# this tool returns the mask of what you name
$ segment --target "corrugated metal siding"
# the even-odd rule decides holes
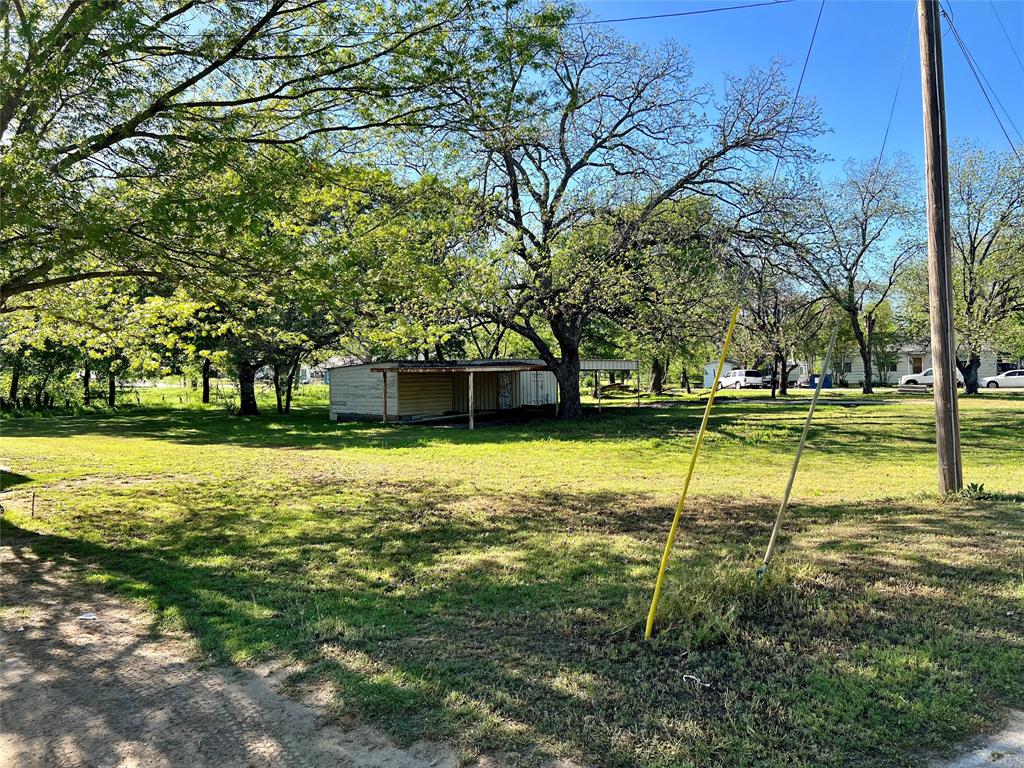
[[[497,410],[497,373],[475,373],[474,378],[474,410]],[[461,413],[468,412],[468,374],[453,374],[454,410]]]
[[[333,368],[329,371],[330,415],[383,416],[383,373],[371,371],[371,363]],[[389,417],[398,416],[399,394],[396,373],[388,373],[388,409]]]
[[[525,371],[518,374],[517,390],[519,399],[516,404],[530,406],[552,405],[557,402],[557,381],[553,373],[549,371]]]
[[[453,377],[458,374],[440,374],[402,373],[398,374],[399,416],[430,415],[440,415],[450,412],[453,407]]]
[[[638,366],[638,362],[634,360],[610,359],[580,359],[580,371],[610,371],[637,370]]]

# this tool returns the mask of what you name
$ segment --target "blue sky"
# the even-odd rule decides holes
[[[915,0],[826,0],[820,27],[802,93],[816,97],[832,133],[818,139],[817,148],[835,158],[834,171],[848,158],[870,159],[880,148],[908,37],[912,34],[901,88],[885,153],[905,151],[921,166],[923,153],[920,79]],[[785,4],[687,17],[618,23],[614,25],[627,39],[652,46],[672,37],[690,49],[698,79],[720,85],[723,72],[741,73],[752,64],[763,64],[780,55],[788,64],[793,88],[796,84],[819,7],[819,0],[799,0]],[[1018,129],[1024,134],[1024,74],[1001,28],[989,0],[951,0],[953,18],[959,32]],[[943,38],[948,129],[951,140],[967,136],[1002,152],[1010,148],[950,33]],[[740,0],[585,0],[595,19],[666,13],[740,4]],[[1019,55],[1024,59],[1024,0],[994,0],[994,5]],[[1004,116],[1003,123],[1024,156],[1023,143]]]

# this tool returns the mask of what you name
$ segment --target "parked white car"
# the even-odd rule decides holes
[[[720,384],[720,389],[761,388],[765,386],[765,377],[760,371],[751,369],[734,369],[725,374],[722,378]]]
[[[920,373],[914,374],[914,373],[906,375],[900,378],[899,382],[900,386],[911,385],[921,385],[932,386],[934,383],[934,372],[933,368],[929,368]],[[958,385],[964,385],[964,380],[962,374],[957,370],[956,374]]]
[[[982,379],[981,386],[988,388],[1024,388],[1024,369],[1017,369],[1004,372],[998,375],[989,377]]]

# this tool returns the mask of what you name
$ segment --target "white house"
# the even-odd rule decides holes
[[[882,385],[896,385],[903,376],[915,373],[920,373],[932,367],[931,355],[928,346],[905,346],[896,351],[884,356],[884,364],[878,355],[873,356],[872,383]],[[836,359],[833,365],[834,377],[838,385],[859,386],[864,382],[864,369],[862,359],[855,349],[850,355]],[[984,350],[981,356],[981,365],[978,373],[979,379],[998,374],[997,364],[1002,361],[1002,356],[992,350]],[[811,366],[802,362],[801,367],[805,376]]]

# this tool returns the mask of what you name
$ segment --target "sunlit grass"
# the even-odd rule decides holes
[[[874,402],[849,393],[821,407],[810,437],[779,559],[759,589],[753,581],[807,406],[804,395],[777,405],[732,398],[717,405],[671,564],[654,642],[640,640],[655,568],[703,405],[697,396],[662,408],[615,407],[575,425],[549,421],[476,429],[331,423],[313,391],[289,417],[232,418],[216,405],[203,409],[160,403],[108,412],[4,420],[1,461],[21,477],[5,496],[9,535],[41,534],[32,545],[47,557],[75,556],[96,583],[145,602],[162,626],[186,629],[209,658],[240,663],[269,658],[289,659],[301,670],[288,683],[296,691],[318,686],[329,692],[329,712],[379,723],[405,741],[425,736],[453,741],[468,754],[498,750],[512,763],[536,764],[563,754],[601,765],[893,766],[914,764],[922,750],[939,748],[996,721],[1003,707],[1024,702],[1024,397],[961,400],[966,479],[983,484],[991,498],[942,502],[935,496],[934,415],[929,399]]]

